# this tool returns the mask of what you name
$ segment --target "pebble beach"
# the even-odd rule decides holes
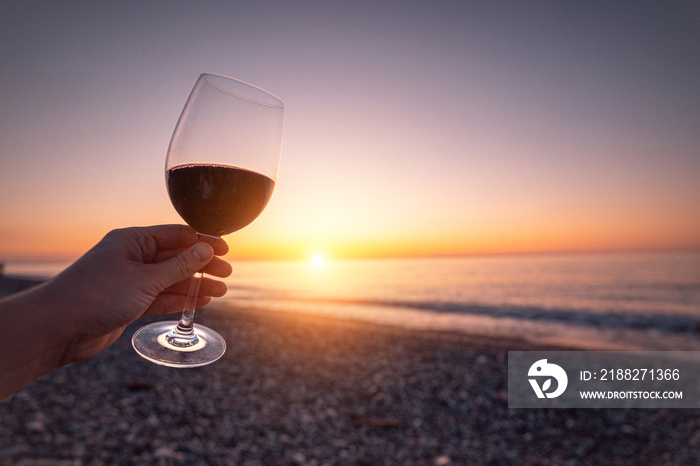
[[[515,464],[523,465],[636,464],[691,465],[700,459],[700,417],[694,409],[509,409],[507,399],[507,350],[554,350],[567,348],[534,345],[529,342],[447,332],[422,331],[309,314],[259,311],[214,304],[198,312],[197,321],[214,328],[225,337],[229,348],[223,358],[210,366],[187,370],[162,367],[141,359],[131,348],[131,334],[147,320],[134,323],[115,344],[91,360],[56,369],[0,404],[0,465],[97,465],[142,464],[169,465],[426,465]],[[33,284],[29,281],[4,277],[0,281],[0,293],[7,294]]]

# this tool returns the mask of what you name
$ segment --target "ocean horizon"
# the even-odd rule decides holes
[[[329,260],[319,264],[308,261],[232,261],[233,273],[226,281],[230,290],[225,297],[215,300],[212,305],[225,308],[244,307],[267,312],[278,311],[307,313],[436,331],[445,331],[524,339],[537,343],[558,344],[591,349],[700,350],[700,251],[682,252],[657,252],[436,257],[418,258]],[[39,278],[51,277],[67,266],[67,262],[36,261],[6,263],[5,274]]]

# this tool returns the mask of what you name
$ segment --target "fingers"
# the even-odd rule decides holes
[[[231,275],[232,271],[232,266],[227,262],[219,258],[215,257],[204,269],[204,273],[222,278],[225,278]]]
[[[165,314],[181,312],[186,300],[189,287],[190,278],[172,286],[156,297],[153,303],[145,313],[144,316],[161,314]],[[196,303],[195,308],[203,307],[211,302],[212,297],[219,297],[224,296],[227,290],[227,286],[221,281],[211,279],[204,277],[202,281]]]
[[[224,260],[217,257],[214,257],[210,263],[205,266],[204,271],[207,274],[215,276],[222,278],[228,277],[232,272],[232,268],[230,264]],[[164,254],[157,259],[160,259],[153,262],[161,262],[175,256],[182,251],[178,251],[170,250],[168,254]]]
[[[184,247],[184,248],[163,249],[155,252],[152,262],[155,263],[161,262],[175,256],[188,248]],[[227,253],[229,249],[227,243],[220,237],[216,242],[209,244],[213,247],[215,256],[221,256]]]
[[[212,246],[215,252],[215,255],[222,255],[226,254],[229,250],[228,245],[224,239],[219,237],[215,239],[211,237],[203,236],[198,236],[198,240],[206,242]]]
[[[205,277],[201,281],[199,296],[222,297],[227,293],[228,289],[227,285],[224,282]],[[190,283],[193,278],[190,278],[179,282],[167,288],[164,293],[179,294],[186,295],[188,292]]]
[[[174,225],[161,225],[138,228],[141,232],[150,236],[156,242],[158,251],[176,249],[186,249],[205,237],[199,238],[195,231],[190,226],[173,224]],[[213,247],[215,255],[225,255],[228,251],[228,244],[221,238],[214,240],[206,237],[208,243]]]
[[[158,263],[148,265],[155,283],[162,289],[166,289],[173,284],[183,281],[198,271],[203,269],[214,257],[214,252],[211,246],[203,242],[197,242],[192,247],[169,259]]]
[[[214,249],[215,255],[220,256],[224,255],[229,252],[229,247],[225,240],[223,238],[219,238],[211,245]]]
[[[182,311],[186,301],[186,294],[161,293],[143,315],[144,316],[165,314],[178,313]],[[197,308],[205,306],[211,301],[211,297],[207,296],[199,296],[196,302],[196,306]]]
[[[197,236],[195,231],[188,226],[173,224],[171,225],[161,225],[135,228],[139,232],[149,237],[155,241],[158,250],[171,249],[182,249],[190,247],[197,242]]]

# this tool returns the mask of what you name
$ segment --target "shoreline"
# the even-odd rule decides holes
[[[36,286],[47,280],[35,277],[28,277],[16,275],[10,275],[0,274],[0,298],[5,296],[23,291],[34,286]]]
[[[687,332],[671,332],[660,329],[644,329],[609,327],[603,325],[591,326],[537,319],[434,312],[400,308],[382,308],[369,312],[362,309],[356,314],[330,302],[322,311],[317,305],[311,310],[302,310],[297,302],[291,305],[274,303],[270,305],[247,302],[241,305],[232,300],[218,299],[206,306],[221,315],[238,310],[256,310],[262,314],[273,314],[310,317],[318,319],[334,319],[395,328],[399,330],[446,335],[468,339],[473,338],[507,342],[519,342],[535,347],[554,347],[575,350],[608,351],[700,351],[700,334]]]
[[[577,325],[568,323],[535,319],[463,314],[431,313],[427,310],[399,309],[402,315],[396,318],[397,310],[385,308],[371,316],[360,315],[354,316],[346,311],[332,312],[298,310],[296,304],[289,309],[272,306],[240,305],[234,301],[223,298],[215,300],[206,307],[208,313],[224,318],[228,312],[245,311],[293,317],[297,319],[332,320],[390,328],[397,332],[419,332],[425,335],[433,334],[445,338],[453,338],[487,342],[500,347],[508,347],[512,343],[518,347],[525,346],[537,349],[556,348],[561,350],[596,351],[700,351],[700,327],[696,333],[668,332],[661,329],[643,329]],[[48,279],[32,276],[0,275],[0,297],[19,292],[40,284]],[[417,317],[406,319],[403,314]]]
[[[319,313],[281,310],[262,310],[252,307],[240,306],[230,303],[215,302],[210,304],[198,311],[197,318],[212,322],[212,325],[226,325],[231,312],[240,316],[245,315],[262,323],[279,325],[284,322],[294,325],[311,325],[321,327],[331,327],[348,329],[352,331],[368,331],[392,335],[402,338],[411,338],[417,335],[430,339],[442,339],[455,342],[462,342],[487,347],[505,348],[521,351],[533,350],[544,351],[571,350],[575,347],[557,343],[545,342],[538,344],[525,338],[482,333],[468,333],[458,330],[447,330],[435,328],[422,328],[378,322],[357,318]]]

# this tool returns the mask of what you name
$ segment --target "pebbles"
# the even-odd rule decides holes
[[[507,409],[507,350],[533,349],[523,343],[404,330],[314,316],[210,308],[197,314],[198,321],[209,324],[225,336],[229,349],[222,360],[210,366],[186,370],[170,369],[149,363],[134,354],[129,337],[143,322],[129,328],[118,342],[93,360],[58,369],[22,390],[0,406],[0,464],[64,464],[68,465],[117,464],[287,465],[364,464],[370,465],[537,464],[637,464],[641,461],[659,464],[693,464],[700,455],[700,422],[695,410],[541,410]]]

